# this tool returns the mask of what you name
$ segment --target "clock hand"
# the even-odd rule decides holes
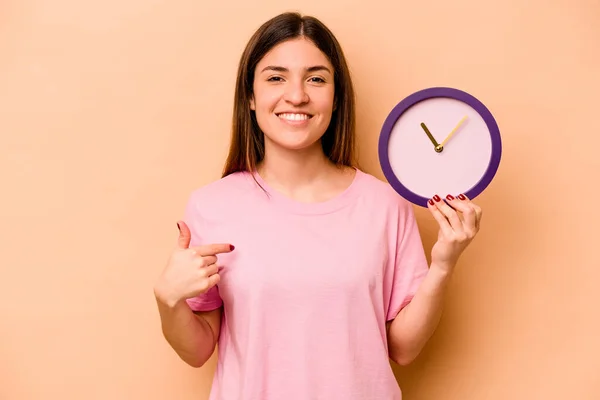
[[[427,127],[424,123],[420,123],[421,126],[429,138],[432,143],[433,143],[434,147],[438,148],[440,146],[432,135]]]
[[[442,147],[446,145],[446,144],[449,140],[463,123],[467,118],[467,116],[464,116],[455,127],[443,141],[441,144]]]

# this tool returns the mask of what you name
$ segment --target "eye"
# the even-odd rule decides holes
[[[325,83],[325,80],[323,78],[317,77],[312,77],[310,78],[311,82],[318,83]]]
[[[267,81],[272,82],[281,82],[282,80],[282,78],[277,76],[272,76],[274,77],[269,77],[267,80]]]

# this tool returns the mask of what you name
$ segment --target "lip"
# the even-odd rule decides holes
[[[299,126],[307,124],[310,121],[313,116],[312,114],[306,112],[296,111],[283,111],[281,112],[276,112],[275,114],[280,121],[289,125],[295,126]],[[283,114],[303,114],[308,116],[308,119],[294,120],[284,119],[279,116]]]
[[[305,111],[297,110],[282,110],[284,111],[279,111],[274,113],[278,116],[282,114],[301,114],[308,115],[309,117],[309,118],[313,116],[314,115],[310,113]]]

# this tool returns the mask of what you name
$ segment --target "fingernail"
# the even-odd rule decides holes
[[[235,246],[230,244],[230,249],[232,252],[235,248]]]
[[[437,202],[441,201],[441,198],[437,195],[436,195],[432,198]]]
[[[454,197],[451,195],[449,194],[445,197],[449,200],[454,200]]]
[[[461,193],[458,197],[459,199],[464,200],[467,198],[462,194]]]
[[[430,205],[434,205],[434,201],[431,199],[428,201]]]

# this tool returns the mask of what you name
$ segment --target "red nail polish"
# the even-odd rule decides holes
[[[453,200],[455,198],[451,195],[449,194],[445,197],[449,200]]]
[[[437,202],[441,201],[441,198],[437,195],[436,195],[432,198]]]
[[[230,250],[232,250],[232,252],[235,248],[235,246],[230,244]]]
[[[434,201],[431,199],[428,201],[430,205],[434,205]]]
[[[458,197],[459,199],[464,200],[467,198],[462,194],[461,193]]]

